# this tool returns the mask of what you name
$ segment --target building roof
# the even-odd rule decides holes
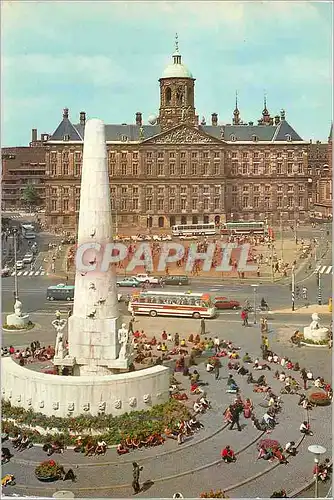
[[[208,125],[200,125],[199,129],[217,139],[227,142],[272,142],[276,143],[283,142],[303,142],[303,140],[284,118],[276,125],[248,125],[244,124],[236,125],[220,125],[216,126]],[[161,133],[161,129],[160,125],[113,124],[105,124],[105,134],[107,142],[140,142],[148,139]],[[63,119],[48,141],[64,141],[64,136],[68,137],[67,142],[82,142],[84,138],[84,130],[85,126],[82,124],[72,124],[68,117],[63,117]]]
[[[188,78],[192,79],[193,77],[192,73],[189,70],[183,63],[172,63],[167,66],[163,72],[162,77],[163,78]]]

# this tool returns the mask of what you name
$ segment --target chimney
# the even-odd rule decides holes
[[[63,113],[63,118],[68,118],[69,116],[69,110],[68,108],[64,108]]]
[[[141,112],[137,112],[136,115],[136,125],[141,127],[142,125],[142,114]]]
[[[84,112],[80,112],[80,125],[85,126],[86,118],[86,113]]]
[[[249,126],[253,126],[254,124],[253,120],[252,122],[251,120],[248,124]]]
[[[32,129],[32,142],[37,142],[37,129]]]
[[[277,114],[274,119],[275,121],[274,120],[275,125],[278,125],[280,122],[280,118]]]
[[[218,117],[217,113],[212,113],[211,118],[212,127],[213,126],[217,126],[218,124]]]

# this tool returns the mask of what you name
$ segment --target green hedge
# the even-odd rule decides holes
[[[2,418],[5,420],[10,418],[15,420],[15,424],[11,422],[3,422],[3,432],[13,433],[19,430],[23,431],[30,436],[33,441],[37,443],[44,443],[53,438],[51,434],[41,435],[38,431],[26,428],[22,429],[26,426],[41,427],[47,431],[56,428],[62,436],[65,444],[73,444],[73,438],[70,437],[70,433],[79,433],[83,435],[88,431],[98,431],[109,445],[118,444],[123,437],[128,436],[141,436],[144,438],[155,432],[162,433],[166,427],[175,428],[179,421],[190,417],[190,412],[183,404],[176,400],[170,399],[167,403],[155,406],[149,410],[145,411],[136,411],[118,416],[105,415],[101,416],[83,415],[76,417],[63,418],[54,416],[48,417],[40,413],[13,406],[7,401],[2,401]]]

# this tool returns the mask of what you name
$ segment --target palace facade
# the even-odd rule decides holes
[[[257,122],[243,123],[237,100],[231,124],[219,125],[218,113],[212,113],[209,125],[195,113],[195,78],[183,63],[177,45],[170,64],[160,78],[160,106],[158,116],[149,116],[145,124],[140,111],[135,114],[134,124],[106,124],[106,136],[112,207],[118,227],[149,228],[167,228],[177,223],[223,222],[227,220],[267,220],[274,223],[277,219],[302,221],[308,218],[309,213],[320,200],[331,200],[331,144],[313,144],[302,139],[288,122],[284,111],[273,117],[269,113],[265,98],[262,114]],[[50,228],[61,227],[69,231],[76,227],[79,209],[82,156],[86,113],[81,111],[78,124],[71,123],[68,109],[64,109],[61,123],[50,137],[43,134],[38,142],[34,130],[30,148],[44,151],[45,171],[44,180],[46,219]]]

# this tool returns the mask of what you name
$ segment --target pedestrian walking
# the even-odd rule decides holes
[[[219,380],[220,378],[220,371],[219,362],[216,362],[214,366],[214,368],[215,380]]]
[[[240,410],[235,405],[231,410],[231,424],[229,428],[229,430],[233,430],[234,425],[236,424],[237,426],[238,431],[240,431],[242,430],[240,426],[239,420],[240,416]]]
[[[128,333],[131,334],[129,333],[133,334],[134,333],[133,328],[134,318],[131,318],[130,322],[129,320],[129,324]]]
[[[203,317],[201,320],[201,335],[204,336],[205,336],[206,333],[205,328],[205,321]]]
[[[140,485],[139,483],[140,473],[143,469],[143,467],[138,465],[137,462],[133,462],[133,478],[132,485],[134,492],[133,494],[136,494],[140,492]]]
[[[56,310],[55,315],[56,316],[56,320],[58,320],[59,322],[61,315],[61,314],[59,310]]]
[[[241,316],[243,326],[248,326],[248,312],[244,309],[243,311],[242,309]]]

